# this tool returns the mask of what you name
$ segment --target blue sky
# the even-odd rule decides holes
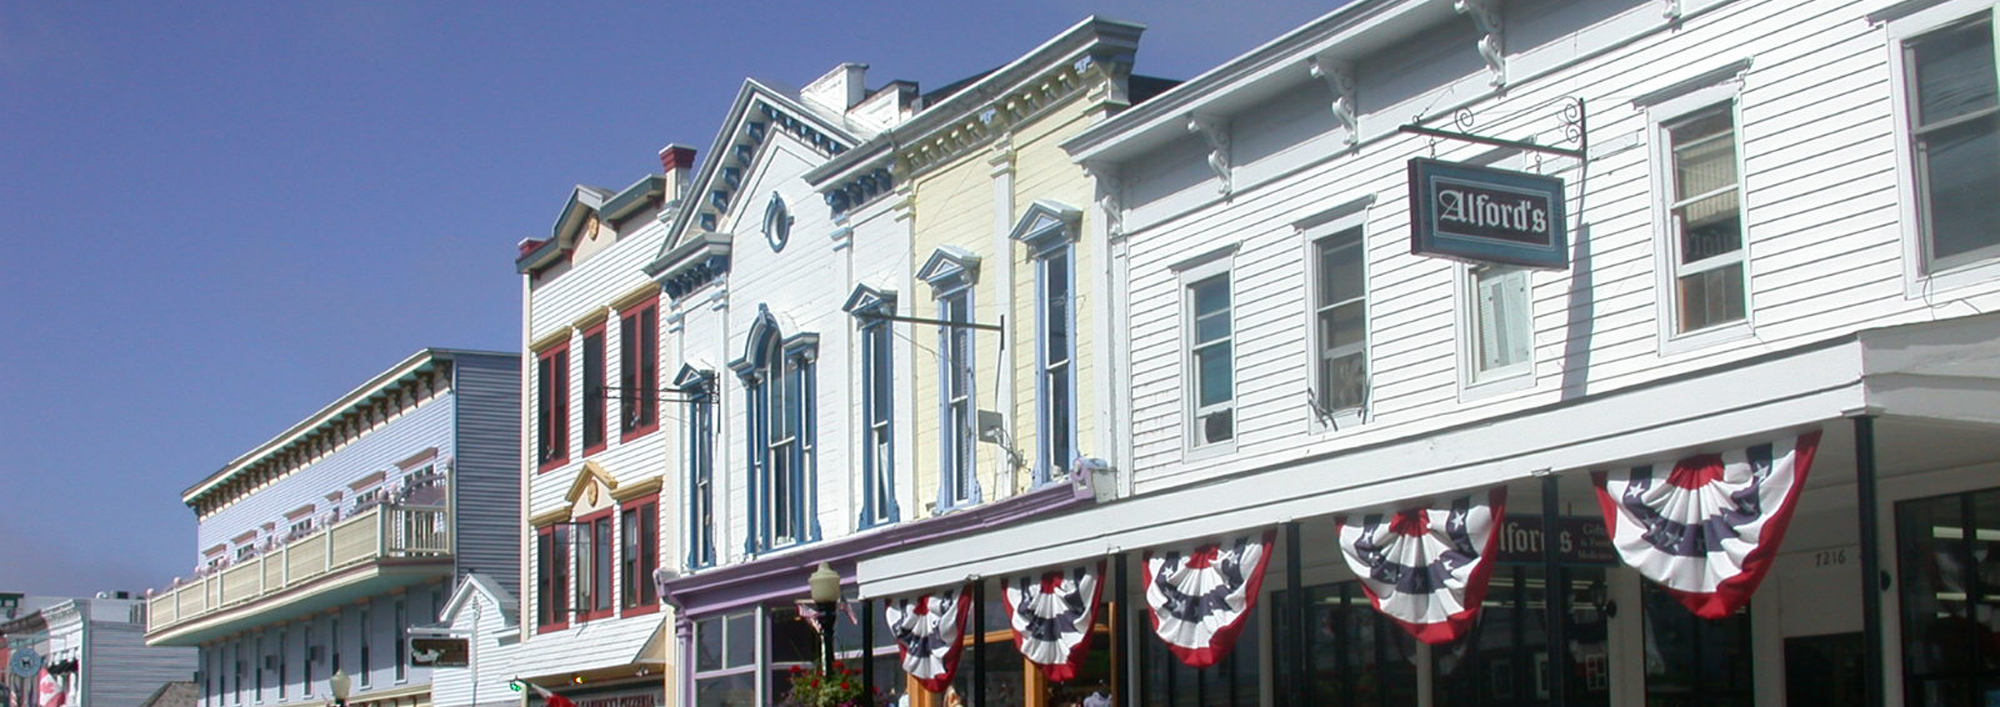
[[[418,3],[0,2],[0,233],[13,260],[0,286],[0,591],[74,595],[162,586],[194,566],[194,515],[179,503],[179,491],[421,347],[518,349],[519,282],[511,266],[516,241],[544,236],[573,183],[621,187],[658,168],[657,149],[671,141],[705,148],[745,75],[801,85],[845,60],[871,64],[870,85],[901,78],[932,88],[1008,61],[1091,13],[1147,23],[1138,72],[1187,79],[1328,11],[1339,2],[934,2]]]

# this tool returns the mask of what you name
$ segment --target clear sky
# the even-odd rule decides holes
[[[12,263],[0,276],[0,591],[72,595],[163,586],[195,565],[194,515],[179,502],[180,491],[421,347],[518,349],[519,283],[511,264],[520,238],[546,236],[573,183],[621,188],[658,169],[657,150],[670,141],[705,148],[746,75],[799,86],[846,60],[871,64],[870,85],[910,78],[928,89],[1007,62],[1091,13],[1148,24],[1135,70],[1148,75],[1187,79],[1333,9],[1340,1],[852,2],[47,2],[0,0],[0,234]]]

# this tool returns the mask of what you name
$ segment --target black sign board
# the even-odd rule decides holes
[[[1503,263],[1540,268],[1566,269],[1569,261],[1564,184],[1561,178],[1419,158],[1409,161],[1412,241],[1411,253],[1474,261]]]
[[[1563,517],[1558,520],[1559,532],[1555,538],[1562,562],[1566,564],[1615,565],[1619,559],[1602,519],[1594,517]],[[1544,535],[1541,516],[1532,515],[1509,515],[1503,520],[1498,543],[1497,560],[1511,563],[1542,563]]]
[[[467,667],[469,663],[469,647],[467,638],[441,637],[413,637],[409,639],[411,665],[415,667]]]

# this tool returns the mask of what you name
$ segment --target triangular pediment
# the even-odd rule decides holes
[[[747,191],[757,180],[753,172],[760,163],[758,157],[780,134],[800,143],[827,160],[852,148],[860,142],[860,138],[836,116],[829,116],[796,98],[798,92],[754,79],[746,79],[687,194],[687,204],[677,215],[661,251],[662,255],[693,234],[716,231],[724,226],[733,212],[746,207],[763,209],[763,202]]]
[[[867,313],[890,314],[895,311],[897,294],[894,289],[886,288],[878,289],[862,283],[854,289],[845,303],[842,311],[850,313]]]
[[[613,504],[612,492],[617,489],[618,482],[595,460],[585,462],[580,468],[565,497],[571,508],[571,518],[583,515]]]
[[[1043,199],[1033,202],[1011,232],[1009,238],[1038,246],[1054,241],[1073,241],[1076,237],[1082,214],[1081,209],[1056,201]]]
[[[916,274],[919,279],[941,288],[962,285],[968,285],[976,281],[981,257],[956,246],[948,246],[939,247],[926,261]]]

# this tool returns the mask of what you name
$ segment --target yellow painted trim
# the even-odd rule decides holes
[[[597,308],[587,312],[581,317],[571,322],[571,327],[580,332],[607,322],[610,316],[611,308]]]
[[[572,514],[573,506],[567,504],[560,507],[529,517],[529,525],[538,528],[551,525],[569,520]]]
[[[608,309],[620,312],[647,300],[657,298],[662,292],[661,286],[655,282],[649,281],[644,285],[613,299]]]
[[[536,357],[551,348],[568,342],[573,330],[567,327],[563,327],[534,340],[529,344],[528,348]]]
[[[660,476],[630,483],[620,488],[615,488],[611,495],[614,500],[622,502],[645,496],[659,491],[663,485],[663,480]]]
[[[618,488],[618,483],[596,460],[590,460],[583,464],[565,497],[570,504],[574,505],[593,479],[603,483],[606,489],[615,493]]]

